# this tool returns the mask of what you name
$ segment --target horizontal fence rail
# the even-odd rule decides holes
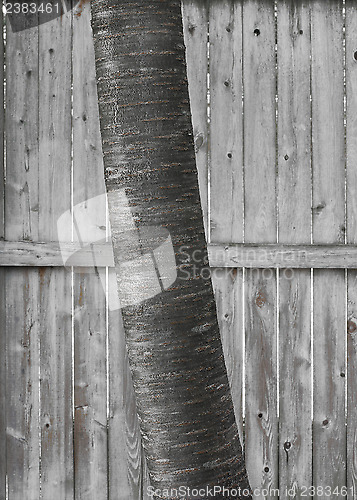
[[[277,244],[258,245],[248,244],[208,244],[208,259],[210,267],[223,268],[269,268],[282,269],[286,268],[299,269],[357,269],[357,245],[348,244],[328,245],[299,245]],[[35,242],[13,242],[0,242],[0,266],[10,266],[71,267],[115,267],[111,243],[89,243],[84,246],[77,243]],[[192,256],[193,261],[202,257],[203,256]]]

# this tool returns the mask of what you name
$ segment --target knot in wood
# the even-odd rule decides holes
[[[266,302],[266,297],[262,291],[261,290],[257,292],[256,299],[255,301],[257,306],[261,308]]]
[[[357,326],[355,322],[351,320],[350,319],[347,323],[347,329],[349,334],[351,334],[355,332],[356,332],[357,328]]]

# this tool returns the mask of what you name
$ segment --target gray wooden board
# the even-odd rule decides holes
[[[39,268],[39,284],[40,376],[41,475],[41,493],[45,499],[56,495],[64,500],[73,500],[73,445],[72,384],[72,341],[71,334],[72,318],[72,286],[71,273],[63,269]],[[71,12],[59,18],[40,24],[38,31],[39,91],[38,109],[33,108],[33,113],[38,113],[39,127],[38,137],[39,155],[38,177],[39,193],[38,219],[39,223],[38,238],[44,241],[59,241],[57,222],[62,213],[71,209],[71,122],[69,118],[71,111],[71,35],[72,31]],[[40,13],[39,20],[47,15]]]
[[[245,243],[275,243],[277,230],[276,207],[276,101],[275,21],[274,4],[263,1],[249,0],[243,3],[243,83],[244,105],[244,189],[245,211]],[[276,322],[277,292],[276,272],[272,270],[253,270],[246,272],[245,296],[246,372],[246,433],[245,450],[248,474],[252,488],[257,489],[259,493],[253,497],[260,498],[263,489],[271,490],[278,487],[278,439],[277,400],[277,327]],[[265,498],[274,498],[274,494],[269,492]]]
[[[315,2],[311,3],[312,57],[312,135],[313,195],[312,199],[313,223],[313,243],[344,243],[345,231],[345,150],[344,127],[343,22],[342,1],[330,0],[323,3]],[[345,378],[340,374],[346,372],[345,359],[345,306],[346,302],[345,287],[345,272],[338,270],[315,270],[313,280],[313,330],[314,334],[313,351],[314,368],[313,437],[313,483],[316,487],[321,486],[340,487],[346,483],[346,461]]]
[[[8,269],[6,273],[6,440],[6,463],[9,498],[34,500],[38,498],[40,483],[39,392],[39,329],[38,290],[39,282],[37,269]],[[7,22],[6,59],[12,63],[7,65],[6,120],[6,146],[5,223],[5,237],[9,240],[38,240],[39,222],[38,119],[38,28],[14,33]]]
[[[6,490],[6,368],[6,335],[5,324],[6,320],[5,299],[5,270],[0,270],[0,440],[3,444],[0,453],[0,497],[5,498]],[[0,238],[4,238],[4,176],[5,172],[4,167],[4,156],[3,152],[4,138],[4,50],[3,35],[0,38],[0,127],[0,221]],[[1,33],[3,33],[3,15],[0,18],[0,25]]]
[[[294,3],[278,2],[277,21],[278,115],[278,227],[280,244],[310,244],[311,238],[311,114],[310,89],[311,74],[310,59],[311,46],[310,35],[310,10],[308,5]],[[294,269],[289,272],[282,270],[279,279],[279,462],[279,477],[280,499],[304,498],[304,488],[312,484],[312,442],[311,397],[312,393],[311,374],[311,271]]]
[[[92,261],[92,267],[78,269],[74,267],[73,283],[74,319],[74,453],[75,475],[75,498],[90,499],[95,495],[98,500],[106,500],[108,496],[107,374],[106,348],[107,344],[106,303],[106,277],[105,268],[97,269]],[[90,3],[75,8],[73,18],[73,202],[74,240],[85,246],[97,238],[96,225],[102,226],[105,238],[106,208],[105,192],[96,89],[93,46],[90,25]],[[95,210],[95,220],[90,220]]]
[[[242,95],[242,2],[235,0],[215,0],[210,3],[210,20],[209,29],[210,51],[210,237],[209,241],[213,243],[238,243],[243,242],[243,118]]]
[[[357,7],[354,1],[347,0],[346,5],[346,105],[346,128],[347,168],[346,172],[347,178],[347,242],[353,244],[357,242],[357,195],[356,191],[357,181],[357,170],[356,166],[357,156],[357,145],[356,141],[357,127],[357,64],[356,60],[357,36],[355,28],[357,20]],[[357,271],[349,271],[347,281],[348,291],[347,314],[347,396],[347,474],[348,500],[357,500],[357,399],[356,395],[357,373],[357,279]]]
[[[210,3],[209,22],[210,89],[210,225],[210,234],[209,241],[213,243],[226,242],[242,242],[244,230],[243,225],[243,119],[242,96],[242,6],[239,0],[217,0]],[[244,340],[242,296],[243,284],[243,270],[234,270],[214,268],[211,273],[214,288],[222,342],[240,438],[243,444],[243,388]]]
[[[242,268],[257,268],[306,269],[310,268],[323,269],[357,269],[357,246],[353,244],[321,244],[315,245],[283,244],[232,244],[228,242],[223,244],[208,244],[208,251],[209,262],[211,267]],[[78,243],[56,242],[4,241],[0,242],[0,266],[20,266],[65,267],[69,270],[71,266],[78,267],[114,267],[112,244],[99,242],[83,246]]]
[[[204,0],[182,0],[182,8],[184,35],[185,42],[190,101],[197,166],[201,201],[206,237],[208,233],[208,144],[209,140],[208,133],[208,122],[207,118],[208,108],[207,98],[208,84],[207,80],[208,62],[208,20],[209,4]]]

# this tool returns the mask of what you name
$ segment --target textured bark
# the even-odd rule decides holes
[[[163,0],[122,2],[117,0],[93,0],[92,5],[92,25],[94,34],[99,102],[105,171],[119,292],[124,299],[123,316],[144,446],[152,483],[157,487],[222,485],[249,488],[238,435],[224,361],[211,282],[207,270],[200,276],[201,270],[207,267],[205,242],[192,135],[180,4],[180,0]],[[153,291],[147,271],[141,267],[141,257],[150,253],[161,244],[168,230],[175,253],[177,278],[167,290],[163,285],[165,275],[160,281],[160,293],[137,304],[130,302],[132,296],[143,294],[142,288]],[[132,280],[121,279],[124,259],[131,262]],[[130,222],[124,200],[128,200],[134,223]],[[191,258],[196,249],[195,262]]]

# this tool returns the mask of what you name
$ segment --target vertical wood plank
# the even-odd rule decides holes
[[[211,269],[215,297],[217,308],[217,313],[229,383],[233,402],[240,440],[242,445],[244,444],[243,407],[243,378],[244,374],[243,367],[244,363],[243,320],[243,273],[241,269],[217,268]]]
[[[311,112],[310,93],[311,71],[310,58],[311,44],[310,21],[310,9],[306,4],[293,2],[278,2],[277,19],[278,106],[278,184],[279,242],[293,244],[309,244],[311,240]],[[312,474],[311,369],[311,283],[310,270],[284,269],[280,271],[279,286],[279,369],[280,373],[279,402],[279,483],[281,499],[302,498],[303,488],[312,484]]]
[[[190,101],[192,117],[197,167],[201,201],[205,230],[207,240],[208,234],[208,144],[207,95],[208,47],[208,3],[204,0],[183,0],[182,5],[184,36],[185,42]]]
[[[72,396],[71,287],[71,273],[64,269],[39,269],[40,287],[40,347],[41,365],[40,369],[41,389],[41,493],[44,498],[59,497],[68,500],[73,499],[73,435]],[[58,241],[57,222],[62,213],[71,208],[71,34],[72,30],[71,15],[67,14],[55,19],[40,24],[38,53],[39,65],[39,171],[38,175],[39,191],[39,240],[44,241]],[[40,22],[42,17],[47,14],[39,14]]]
[[[7,333],[6,360],[6,410],[7,434],[6,451],[9,500],[24,498],[35,500],[39,498],[40,482],[39,398],[39,322],[38,297],[38,273],[36,269],[23,268],[22,270],[8,269],[6,279],[6,329]]]
[[[4,49],[5,51],[3,35],[4,25],[4,19],[3,14],[0,17],[0,28],[1,32],[0,41],[0,239],[4,238],[4,214],[5,192],[5,183],[4,146],[5,107],[4,96],[4,62],[5,56]]]
[[[354,1],[346,0],[346,91],[347,95],[346,132],[347,162],[347,244],[357,244],[357,170],[356,166],[357,156],[357,145],[355,140],[357,132],[357,54],[357,34],[355,28],[357,20],[357,7]],[[348,271],[347,352],[347,470],[348,499],[357,500],[357,397],[356,393],[357,371],[357,271]]]
[[[109,336],[109,500],[148,500],[147,487],[151,485],[142,446],[140,431],[136,408],[136,404],[131,374],[129,367],[125,342],[124,329],[118,300],[116,275],[114,270],[110,268],[108,278],[109,312],[108,318]]]
[[[0,452],[0,498],[6,498],[6,306],[5,283],[6,278],[5,269],[0,268],[0,345],[0,442],[3,443]]]
[[[247,0],[243,5],[243,62],[244,106],[244,171],[245,193],[245,242],[262,243],[276,242],[277,223],[276,218],[276,110],[275,95],[276,91],[275,16],[273,3],[255,0]],[[278,466],[277,377],[276,272],[271,270],[249,270],[246,274],[246,296],[245,301],[246,335],[246,459],[248,474],[252,488],[273,490],[278,487]],[[273,493],[263,498],[274,498]]]
[[[38,219],[39,215],[38,184],[38,28],[35,28],[13,33],[10,25],[7,20],[6,61],[7,65],[6,78],[6,113],[6,162],[7,168],[5,190],[5,236],[7,240],[15,241],[20,240],[38,240]]]
[[[242,9],[241,2],[234,0],[214,0],[210,6],[210,88],[211,104],[210,133],[210,168],[211,172],[210,189],[210,241],[214,243],[239,243],[243,241],[243,130],[242,95]]]
[[[75,367],[75,425],[74,429],[75,459],[75,496],[81,499],[91,499],[94,495],[99,499],[107,499],[108,486],[106,397],[106,351],[105,298],[104,293],[100,286],[97,274],[78,274],[75,277],[74,291],[75,295],[75,355],[74,359]]]
[[[64,499],[73,499],[73,456],[72,391],[71,354],[71,278],[70,273],[63,270],[52,270],[40,268],[39,296],[40,310],[39,317],[41,357],[41,489],[44,499],[59,496]]]
[[[243,241],[243,119],[242,96],[242,6],[239,0],[216,0],[211,2],[209,20],[210,60],[210,241],[214,243],[234,243]],[[242,297],[243,275],[242,269],[212,269],[212,278],[215,294],[222,342],[240,438],[243,443],[243,416],[242,401],[243,379],[243,320]]]
[[[134,396],[126,353],[124,331],[117,294],[117,287],[115,271],[111,269],[108,274],[108,285],[110,305],[108,317],[109,323],[109,367],[110,371],[109,380],[109,466],[109,500],[120,499],[118,500],[140,498],[141,492],[141,461],[142,457],[138,423],[137,419]]]
[[[0,498],[5,498],[6,492],[6,329],[5,331],[6,318],[5,273],[5,269],[0,269],[0,363],[0,441],[3,445],[0,452]],[[5,172],[4,165],[4,76],[4,58],[3,23],[3,15],[0,15],[0,28],[1,32],[0,41],[0,241],[4,236],[4,207],[5,181],[4,176]]]
[[[82,270],[74,269],[74,325],[75,425],[74,429],[75,457],[75,496],[81,499],[92,499],[94,494],[98,500],[108,499],[108,454],[107,431],[107,387],[105,269],[98,270],[94,267]],[[95,78],[93,47],[90,26],[90,7],[89,3],[74,10],[73,23],[73,196],[73,209],[75,239],[85,245],[96,240],[98,225],[102,228],[102,239],[105,239],[106,207],[103,164],[102,160]],[[81,203],[89,215],[83,218],[76,207]],[[89,218],[95,211],[95,221]]]
[[[345,176],[344,117],[343,24],[342,2],[335,0],[311,3],[312,55],[312,115],[313,167],[313,243],[343,243],[345,235],[344,221],[345,217]],[[313,485],[320,486],[340,487],[346,484],[346,437],[345,414],[345,319],[345,288],[344,271],[322,270],[314,270],[314,360]]]
[[[27,498],[33,500],[38,498],[40,485],[39,394],[39,336],[38,293],[38,274],[37,269],[10,269],[6,271],[6,413],[7,428],[6,451],[9,499]],[[39,193],[38,186],[38,27],[14,33],[7,21],[6,57],[7,65],[6,81],[7,85],[6,100],[6,143],[7,147],[6,162],[5,206],[5,237],[9,240],[38,240]]]

